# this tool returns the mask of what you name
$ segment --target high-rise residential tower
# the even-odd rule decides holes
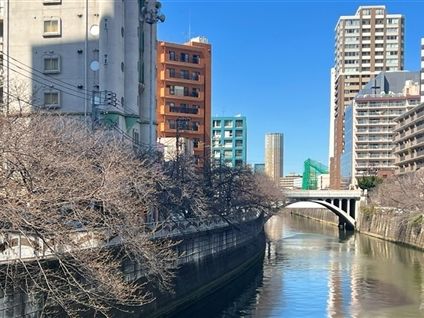
[[[421,98],[421,102],[424,103],[424,38],[422,38],[421,41],[421,75],[420,84]]]
[[[212,117],[212,159],[215,160],[220,161],[228,166],[235,167],[245,165],[247,164],[247,126],[246,117],[242,116],[237,116],[233,117]]]
[[[373,78],[382,71],[403,70],[404,50],[404,17],[399,14],[388,14],[385,6],[360,6],[354,16],[341,16],[335,28],[336,35],[335,42],[335,64],[331,74],[331,93],[332,91],[330,110],[330,153],[330,188],[337,189],[341,187],[341,168],[340,161],[343,148],[343,134],[344,110],[346,106],[350,104],[355,95]]]
[[[156,61],[156,22],[165,20],[159,13],[160,4],[155,0],[129,1],[101,0],[81,0],[65,1],[55,0],[25,1],[5,0],[4,17],[3,73],[4,77],[4,111],[10,114],[40,110],[104,120],[120,129],[133,138],[135,142],[148,143],[156,143],[155,129],[156,83],[155,77]]]
[[[282,133],[268,133],[265,137],[265,174],[279,186],[280,180],[283,176],[283,167],[284,141],[284,137]]]
[[[157,58],[158,64],[157,89],[158,103],[157,107],[158,137],[184,137],[193,141],[194,155],[200,165],[210,155],[211,105],[211,46],[205,37],[192,38],[187,44],[178,44],[166,42],[159,42]]]

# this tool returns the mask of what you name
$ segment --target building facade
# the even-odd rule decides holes
[[[205,37],[192,38],[187,44],[177,44],[165,42],[158,42],[157,61],[158,65],[157,88],[158,103],[157,107],[158,137],[172,137],[176,138],[183,137],[193,140],[195,158],[201,165],[204,160],[210,156],[211,105],[211,46]]]
[[[329,151],[330,173],[330,187],[336,189],[341,188],[341,156],[343,149],[343,127],[345,107],[350,104],[357,93],[373,78],[382,71],[394,71],[403,69],[404,51],[404,19],[402,15],[396,14],[388,14],[385,6],[360,6],[354,16],[341,16],[335,28],[335,63],[331,73],[331,79],[330,132]]]
[[[420,58],[421,64],[421,69],[420,88],[421,102],[424,103],[424,38],[422,38],[421,41],[421,60]]]
[[[344,137],[344,148],[341,158],[342,188],[351,188],[356,186],[358,177],[374,175],[384,177],[394,174],[396,168],[395,161],[393,135],[396,124],[395,119],[420,103],[419,90],[419,72],[382,72],[373,80],[368,83],[357,95],[349,106],[345,108]]]
[[[396,157],[396,161],[395,163],[397,167],[396,174],[402,174],[415,171],[423,167],[424,167],[424,103],[423,103],[413,108],[407,112],[396,118],[396,127],[394,136],[395,144],[394,152]]]
[[[280,184],[280,178],[284,176],[283,174],[284,142],[284,135],[281,133],[269,133],[265,135],[265,174],[278,185]]]
[[[156,22],[165,20],[163,16],[159,15],[160,5],[155,0],[129,1],[99,0],[86,0],[63,1],[59,0],[25,1],[5,0],[4,39],[4,73],[5,81],[4,100],[4,110],[10,114],[38,110],[77,115],[88,119],[103,120],[117,127],[140,143],[151,143],[156,140],[154,123],[155,91]]]
[[[301,189],[302,187],[302,175],[300,175],[296,173],[290,173],[284,177],[280,178],[280,188],[289,190],[296,189]]]
[[[237,116],[233,117],[212,117],[212,138],[211,142],[212,154],[212,159],[215,160],[220,161],[231,167],[242,166],[247,164],[247,124],[246,117],[242,116]]]

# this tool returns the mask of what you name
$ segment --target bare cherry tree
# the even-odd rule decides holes
[[[371,202],[379,206],[392,207],[404,212],[422,212],[422,208],[424,205],[424,170],[422,169],[415,172],[402,175],[396,175],[384,180],[380,185],[371,192]]]
[[[278,208],[278,203],[284,198],[281,192],[265,175],[255,174],[247,166],[229,167],[223,164],[214,164],[211,170],[211,186],[212,190],[210,193],[212,196],[210,202],[212,211],[216,211],[221,214],[226,215],[242,215],[262,213],[267,214],[273,214]]]
[[[146,157],[141,160],[134,152],[132,146],[110,131],[97,130],[93,132],[81,121],[58,116],[33,116],[29,118],[0,118],[0,219],[1,255],[11,255],[18,247],[21,254],[23,249],[33,253],[31,261],[21,257],[6,259],[7,264],[0,265],[1,284],[4,291],[20,289],[31,295],[37,295],[44,305],[44,311],[59,310],[70,316],[78,316],[81,311],[91,311],[110,317],[112,308],[127,305],[143,305],[154,298],[147,287],[153,285],[167,290],[171,285],[177,255],[172,248],[174,243],[167,240],[151,239],[155,227],[146,223],[147,215],[153,211],[166,209],[156,198],[172,184],[159,163]],[[130,280],[125,272],[126,263],[138,273],[138,281]]]

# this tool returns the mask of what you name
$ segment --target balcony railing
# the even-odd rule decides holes
[[[178,113],[193,114],[197,114],[199,113],[199,109],[194,107],[190,107],[174,106],[169,106],[169,111],[172,112]]]

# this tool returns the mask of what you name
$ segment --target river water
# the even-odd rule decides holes
[[[231,317],[282,317],[286,318],[297,317],[360,317],[385,318],[424,317],[424,252],[412,249],[360,234],[348,234],[341,232],[335,227],[283,213],[270,219],[266,225],[266,233],[268,241],[263,261],[245,275],[177,317],[227,318]]]

